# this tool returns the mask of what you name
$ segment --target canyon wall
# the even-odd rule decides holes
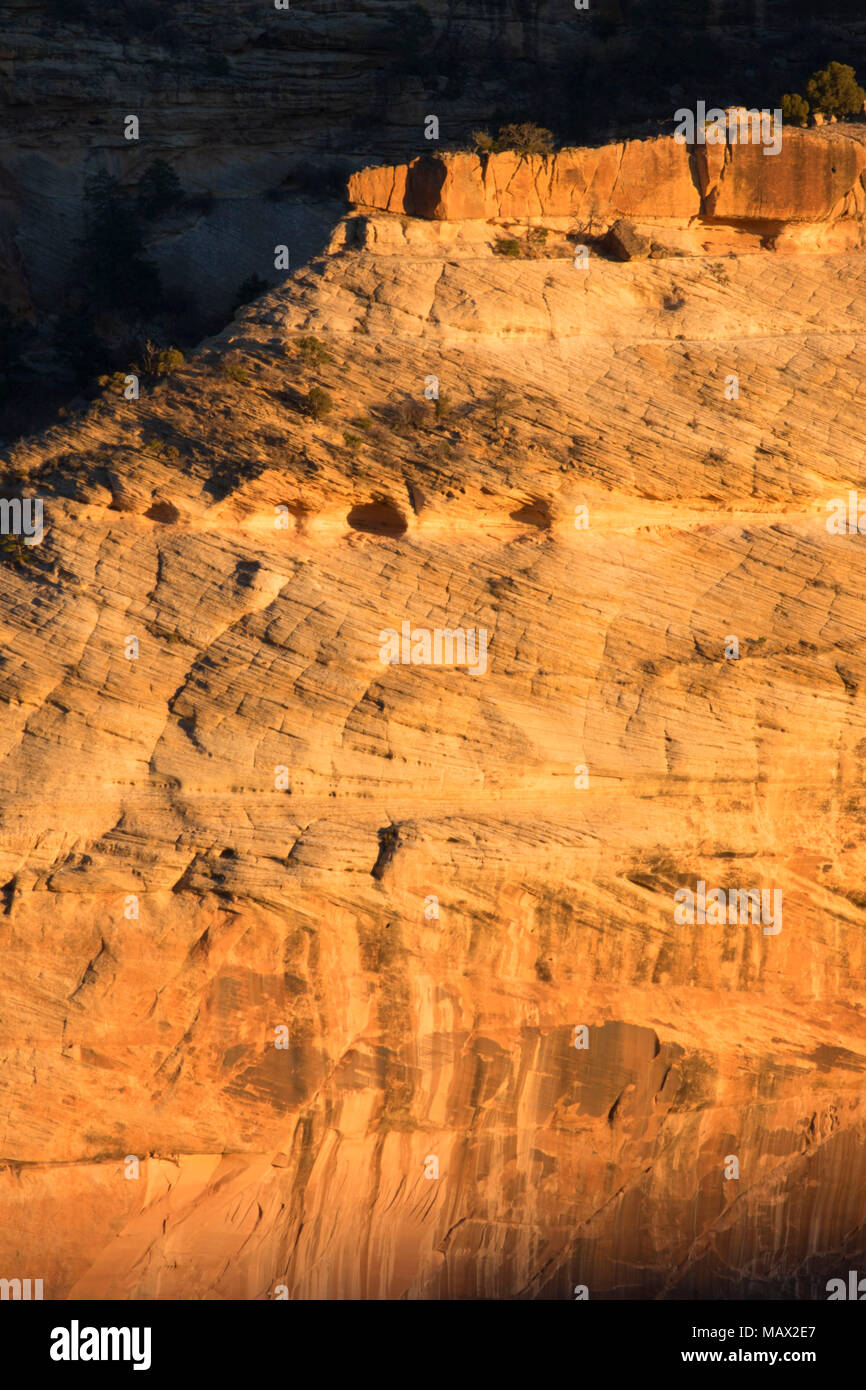
[[[491,0],[482,7],[455,0],[397,7],[389,0],[277,10],[271,0],[215,0],[206,7],[184,0],[172,6],[129,0],[106,6],[91,0],[7,0],[0,21],[0,301],[42,316],[55,313],[60,296],[69,292],[86,179],[104,169],[131,189],[156,158],[172,164],[196,206],[148,233],[149,248],[168,283],[195,295],[201,314],[229,316],[238,284],[253,272],[274,281],[273,245],[289,244],[293,268],[321,250],[340,207],[320,205],[339,179],[366,163],[407,161],[430,152],[424,121],[434,112],[443,149],[467,146],[475,129],[513,120],[533,120],[550,127],[561,142],[602,143],[622,134],[656,134],[681,106],[696,102],[776,107],[783,91],[801,90],[818,53],[857,65],[866,63],[866,24],[852,0],[830,0],[818,14],[803,0],[720,0],[701,6],[656,0],[595,0],[586,13],[550,0]],[[140,139],[126,140],[123,121],[129,113],[140,118]]]
[[[44,1278],[46,1298],[568,1298],[697,1297],[814,1298],[866,1259],[863,749],[866,736],[862,535],[828,531],[828,505],[862,485],[865,261],[861,253],[664,257],[624,263],[543,252],[519,260],[493,254],[486,208],[461,224],[357,211],[338,228],[330,252],[251,305],[166,379],[144,379],[138,402],[113,393],[6,455],[5,489],[45,498],[45,539],[2,552],[0,1034],[0,1275]],[[677,922],[674,893],[697,886],[782,891],[782,928]],[[489,635],[486,670],[387,661],[382,642],[405,621],[421,630],[466,627]],[[570,167],[613,179],[614,156],[596,151]],[[671,173],[668,207],[700,195]]]
[[[483,156],[464,154],[422,156],[406,165],[366,168],[350,177],[347,196],[354,206],[434,220],[568,218],[578,225],[607,225],[619,218],[658,220],[718,219],[738,223],[810,223],[845,218],[862,219],[866,208],[866,134],[859,126],[837,130],[784,128],[778,153],[766,153],[760,145],[732,142],[700,145],[679,143],[671,136],[642,141],[626,141],[590,149],[564,149],[547,157],[500,153]]]

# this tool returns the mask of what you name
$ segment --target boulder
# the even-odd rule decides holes
[[[625,219],[619,219],[609,229],[604,240],[605,248],[619,261],[628,261],[648,258],[652,245],[649,240],[637,232],[633,225]]]

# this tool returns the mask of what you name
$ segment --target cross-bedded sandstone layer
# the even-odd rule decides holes
[[[0,1273],[44,1278],[46,1297],[160,1298],[381,1297],[569,1298],[582,1283],[593,1297],[823,1297],[826,1280],[863,1265],[864,1240],[864,783],[866,680],[863,537],[828,533],[826,502],[862,484],[865,262],[861,254],[664,258],[626,264],[495,257],[467,228],[458,255],[421,224],[384,217],[248,309],[163,384],[145,383],[138,403],[107,395],[82,418],[17,448],[10,467],[24,492],[46,497],[46,540],[2,565],[2,796]],[[486,628],[488,671],[380,663],[381,632],[418,625]],[[784,927],[676,925],[674,892],[708,886],[783,889]],[[330,393],[334,410],[317,421],[304,412],[311,386]],[[423,399],[432,374],[451,410]]]

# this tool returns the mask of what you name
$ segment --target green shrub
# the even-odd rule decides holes
[[[493,388],[484,404],[488,411],[491,424],[496,432],[500,432],[506,416],[513,410],[517,403],[517,399],[503,383]]]
[[[245,385],[249,383],[250,377],[249,373],[239,362],[231,360],[225,360],[222,365],[222,372],[224,377],[239,384]]]
[[[554,138],[552,131],[532,123],[508,123],[501,127],[495,140],[486,130],[477,131],[472,134],[472,149],[479,154],[488,154],[508,151],[516,153],[523,158],[533,155],[546,156],[553,152]]]
[[[122,395],[126,388],[126,374],[120,370],[109,374],[104,374],[98,377],[97,381],[97,385],[103,389],[107,389],[117,394]]]
[[[306,335],[299,338],[297,342],[298,351],[302,359],[307,366],[319,366],[330,361],[330,355],[319,340],[311,335]]]
[[[233,312],[244,305],[251,302],[257,298],[271,287],[270,281],[254,273],[241,283],[237,291],[233,307]]]
[[[11,534],[0,535],[0,553],[16,568],[25,569],[33,563],[34,557],[30,554],[30,549],[20,536]]]
[[[522,156],[539,155],[545,156],[553,151],[554,139],[552,132],[534,123],[508,123],[500,129],[497,143],[500,150],[512,151]]]
[[[156,375],[161,376],[168,375],[182,365],[185,360],[183,353],[175,347],[169,347],[160,351],[157,358]]]
[[[116,179],[103,172],[88,180],[85,186],[84,233],[78,241],[77,271],[92,311],[124,314],[129,317],[155,312],[161,297],[161,288],[156,264],[144,257],[143,233],[138,213]]]
[[[808,102],[798,94],[784,94],[780,102],[784,122],[803,126],[807,124],[810,108]]]
[[[415,430],[422,428],[429,421],[429,411],[427,406],[420,401],[413,398],[409,398],[389,407],[389,412],[393,428],[400,432],[410,429]]]
[[[313,419],[320,420],[329,414],[333,408],[333,401],[330,395],[323,389],[314,385],[310,390],[307,397],[307,406],[308,412]]]
[[[480,154],[487,154],[496,152],[498,147],[495,139],[487,130],[481,130],[472,133],[472,148],[475,153]]]
[[[814,73],[807,83],[806,93],[813,110],[838,117],[860,113],[866,100],[866,91],[857,83],[854,69],[850,66],[832,61],[827,67]]]
[[[185,360],[183,353],[175,347],[162,347],[148,339],[140,349],[140,364],[133,364],[131,370],[138,375],[163,377],[168,375],[183,364]]]
[[[155,219],[180,206],[184,200],[183,190],[175,171],[165,160],[159,159],[151,163],[144,172],[138,186],[136,204],[139,212],[146,219]]]
[[[521,245],[519,241],[515,239],[506,239],[500,238],[495,242],[492,253],[511,258],[516,258],[521,256]]]
[[[435,400],[434,405],[436,420],[443,421],[451,415],[453,410],[453,403],[449,393],[442,391]]]

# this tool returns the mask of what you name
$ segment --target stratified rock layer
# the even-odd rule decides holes
[[[440,220],[553,217],[592,223],[620,218],[657,219],[717,218],[733,222],[821,222],[843,217],[862,219],[866,205],[863,177],[866,166],[866,142],[859,126],[804,131],[785,126],[777,153],[753,143],[688,145],[670,137],[617,143],[589,149],[565,149],[546,157],[502,153],[485,156],[462,154],[420,157],[407,165],[363,169],[349,179],[349,199],[357,207]]]
[[[130,1298],[345,1297],[570,1298],[579,1283],[594,1297],[823,1297],[825,1280],[864,1266],[864,783],[866,680],[863,537],[827,532],[827,502],[862,484],[865,260],[856,255],[640,261],[510,260],[464,242],[461,253],[386,216],[366,248],[353,241],[257,302],[165,383],[145,383],[138,403],[107,396],[84,417],[18,448],[11,465],[24,491],[47,497],[44,543],[3,563],[2,796],[0,1274],[44,1279],[46,1297]],[[674,891],[697,884],[783,890],[783,930],[675,923]],[[381,663],[384,629],[483,627],[490,634],[487,671]],[[332,395],[333,411],[316,422],[302,412],[313,384]],[[423,393],[438,378],[440,410]]]

